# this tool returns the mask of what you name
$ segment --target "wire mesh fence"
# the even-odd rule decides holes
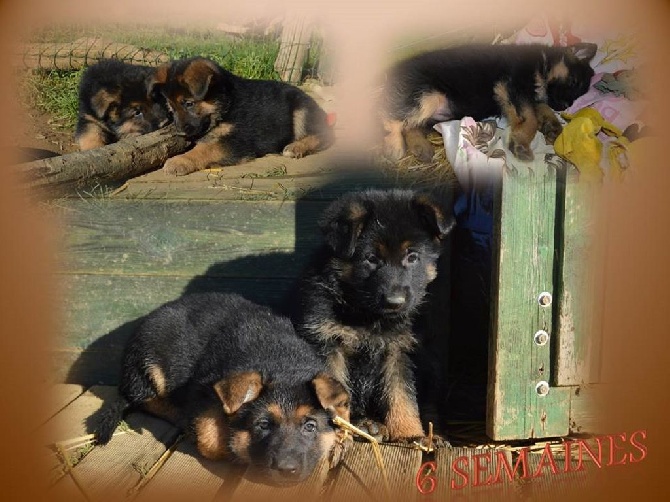
[[[136,28],[129,26],[91,27],[78,26],[61,28],[55,27],[48,32],[36,35],[30,42],[18,45],[13,54],[12,61],[15,67],[29,70],[64,71],[78,70],[96,63],[101,59],[112,58],[133,64],[157,66],[174,59],[199,55],[213,59],[227,69],[238,75],[248,78],[276,79],[299,85],[306,79],[316,79],[325,83],[332,83],[335,77],[327,42],[319,27],[307,18],[298,16],[286,16],[272,29],[260,30],[231,25],[223,25],[198,31],[167,27]]]

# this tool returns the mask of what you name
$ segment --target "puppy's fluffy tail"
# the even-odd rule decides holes
[[[96,424],[94,433],[97,443],[101,445],[107,444],[111,439],[115,430],[123,418],[124,414],[130,406],[127,400],[120,396],[117,399],[103,406],[98,415],[98,419]]]

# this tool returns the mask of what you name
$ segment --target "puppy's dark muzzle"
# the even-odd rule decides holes
[[[300,463],[297,459],[287,458],[273,458],[270,464],[269,473],[273,482],[279,485],[289,485],[298,483],[303,480],[306,479],[309,473],[305,473]]]

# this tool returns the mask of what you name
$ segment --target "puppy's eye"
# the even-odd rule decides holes
[[[133,111],[133,115],[136,117],[142,116],[143,114],[142,110],[139,108],[134,108]]]
[[[258,429],[262,431],[266,431],[270,429],[270,424],[269,420],[265,419],[261,419],[261,420],[256,421],[254,425]]]
[[[317,424],[315,420],[309,420],[304,423],[302,427],[302,431],[305,433],[312,433],[316,432],[317,428]]]
[[[188,109],[192,108],[194,105],[195,104],[193,100],[186,100],[183,102],[183,106]]]
[[[419,259],[419,254],[416,252],[409,252],[406,257],[406,261],[408,264],[412,264],[418,261]]]

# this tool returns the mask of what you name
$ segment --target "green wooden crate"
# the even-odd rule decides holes
[[[578,182],[574,167],[555,169],[548,164],[544,172],[504,172],[496,204],[492,288],[492,300],[487,408],[487,434],[495,440],[538,438],[567,435],[571,431],[584,432],[593,427],[592,412],[584,398],[584,387],[598,382],[598,361],[600,341],[599,302],[603,293],[597,288],[601,283],[592,238],[594,222],[593,209],[598,197],[598,186]]]
[[[63,327],[53,350],[54,380],[88,384],[116,384],[124,342],[144,314],[188,291],[235,291],[261,303],[279,306],[321,238],[316,221],[325,206],[342,192],[371,185],[367,178],[362,186],[348,178],[346,183],[331,183],[298,201],[217,199],[193,200],[168,192],[152,198],[79,199],[58,203],[65,225],[58,277],[63,287]],[[496,205],[496,220],[487,409],[487,432],[493,439],[519,439],[565,435],[571,430],[583,432],[593,427],[592,415],[588,406],[593,383],[598,381],[599,365],[598,308],[593,299],[599,297],[593,272],[584,267],[584,256],[593,252],[589,238],[591,231],[590,207],[597,196],[597,189],[576,182],[565,171],[549,169],[542,173],[505,173]],[[429,315],[429,325],[444,330],[449,316],[449,274],[441,274]],[[539,301],[541,293],[550,293],[552,302],[543,306]],[[535,342],[540,331],[546,332],[548,339],[543,345]],[[398,180],[384,180],[384,186],[397,186]]]

